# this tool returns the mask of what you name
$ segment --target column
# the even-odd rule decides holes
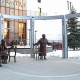
[[[4,39],[4,35],[3,37],[4,33],[4,29],[3,25],[4,19],[1,15],[0,17],[0,43],[1,45],[1,40]]]
[[[68,52],[67,39],[67,28],[66,21],[66,17],[64,15],[64,18],[62,20],[62,58],[65,58],[63,59],[68,58]]]
[[[34,41],[34,21],[35,21],[33,17],[32,18],[30,21],[30,45],[31,51],[30,49],[31,53],[31,58],[35,57],[34,56],[34,51],[33,47]]]

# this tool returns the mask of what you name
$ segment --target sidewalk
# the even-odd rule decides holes
[[[3,67],[0,67],[0,80],[80,80],[80,59],[68,58],[70,59],[64,59],[53,57],[47,57],[47,60],[39,60],[37,61],[32,58],[29,57],[29,56],[26,56],[22,57],[17,57],[17,61],[15,64],[12,57],[11,60],[12,61],[7,64],[4,64]]]

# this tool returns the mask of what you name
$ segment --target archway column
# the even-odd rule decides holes
[[[35,21],[33,17],[32,17],[30,21],[30,48],[31,48],[30,52],[31,54],[31,58],[34,58],[35,54],[34,56],[34,50],[33,46],[35,37],[34,34],[34,23]]]
[[[67,26],[66,19],[65,15],[62,19],[62,58],[68,58],[68,50],[67,37]]]
[[[4,39],[4,29],[3,22],[4,24],[4,19],[1,14],[0,19],[0,43],[1,45],[1,40]]]

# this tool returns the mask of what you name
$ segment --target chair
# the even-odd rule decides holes
[[[33,46],[34,50],[34,53],[35,57],[34,57],[37,61],[39,58],[39,54],[43,52],[39,52],[39,45],[35,45]]]
[[[8,48],[9,60],[10,63],[10,58],[13,57],[14,58],[14,62],[16,62],[16,46],[15,48],[13,47],[9,48]],[[14,53],[14,55],[10,55],[10,52],[15,52]],[[14,51],[12,51],[12,50],[13,50]]]
[[[36,60],[39,59],[39,55],[38,52],[39,48],[38,45],[35,45],[33,46],[34,50],[34,57]]]

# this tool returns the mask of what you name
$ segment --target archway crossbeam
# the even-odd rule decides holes
[[[32,18],[34,18],[36,20],[47,20],[60,19],[64,18],[65,15],[66,18],[79,17],[80,17],[80,13],[76,13],[78,14],[71,14],[63,15],[51,16],[40,16],[36,17],[28,16],[19,16],[7,15],[1,15],[0,13],[0,17],[1,16],[4,18],[13,19],[17,19],[30,20]]]
[[[33,17],[29,16],[19,16],[7,15],[2,15],[3,18],[14,19],[20,19],[25,20],[29,20]]]

